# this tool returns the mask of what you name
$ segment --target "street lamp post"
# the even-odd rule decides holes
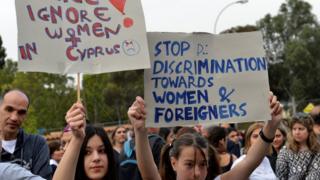
[[[225,10],[231,6],[235,4],[244,4],[248,2],[250,0],[237,0],[239,1],[235,1],[228,4],[220,11],[215,21],[214,28],[214,34],[216,34],[217,23],[218,23],[220,17]]]

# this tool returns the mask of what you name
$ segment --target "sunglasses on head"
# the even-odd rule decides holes
[[[292,116],[292,119],[308,119],[312,117],[309,115],[309,114],[301,112],[299,112],[295,114]]]

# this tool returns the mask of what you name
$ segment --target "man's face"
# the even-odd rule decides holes
[[[4,139],[10,139],[17,135],[18,131],[26,117],[28,105],[29,102],[27,97],[22,93],[18,91],[11,91],[5,95],[0,105],[0,127],[2,131]]]

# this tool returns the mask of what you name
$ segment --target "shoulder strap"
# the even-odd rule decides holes
[[[231,152],[230,155],[230,159],[229,164],[232,164],[233,160],[233,156]]]
[[[310,167],[315,157],[315,156],[314,152],[312,152],[310,161],[309,162],[307,168],[308,171]]]
[[[308,163],[306,170],[304,174],[303,178],[304,180],[307,175],[309,171],[309,169],[313,161],[315,156],[314,152],[311,151],[311,158],[309,162]]]

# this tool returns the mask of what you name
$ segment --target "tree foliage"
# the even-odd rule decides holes
[[[30,73],[17,72],[17,63],[10,60],[7,60],[4,68],[0,70],[0,90],[3,91],[8,89],[17,88],[22,90],[28,95],[30,99],[30,103],[27,120],[25,124],[24,123],[25,128],[33,132],[40,127],[48,130],[53,129],[59,129],[63,126],[65,122],[64,118],[66,112],[75,100],[75,90],[71,87],[66,86],[69,79],[65,76],[45,73]]]
[[[129,106],[134,99],[138,95],[143,95],[143,70],[136,70],[134,71],[127,71],[110,73],[106,74],[96,75],[85,75],[83,83],[85,103],[87,107],[90,121],[95,123],[99,122],[102,123],[114,121],[122,121],[127,120],[127,110]]]
[[[294,97],[300,105],[300,109],[308,102],[306,101],[320,97],[320,87],[317,83],[320,77],[320,53],[319,49],[320,39],[320,30],[318,22],[315,16],[311,11],[311,5],[301,0],[287,0],[286,3],[282,4],[278,14],[274,16],[268,15],[258,22],[258,26],[262,31],[266,42],[265,46],[270,63],[269,76],[270,74],[270,85],[272,90],[279,95],[282,100],[289,100]]]
[[[0,69],[2,69],[4,67],[6,55],[5,48],[1,45],[3,44],[1,36],[0,37]]]
[[[247,32],[256,31],[258,30],[257,26],[251,25],[247,25],[245,26],[241,26],[233,27],[229,29],[225,30],[221,32],[222,34],[225,33],[236,33]]]

